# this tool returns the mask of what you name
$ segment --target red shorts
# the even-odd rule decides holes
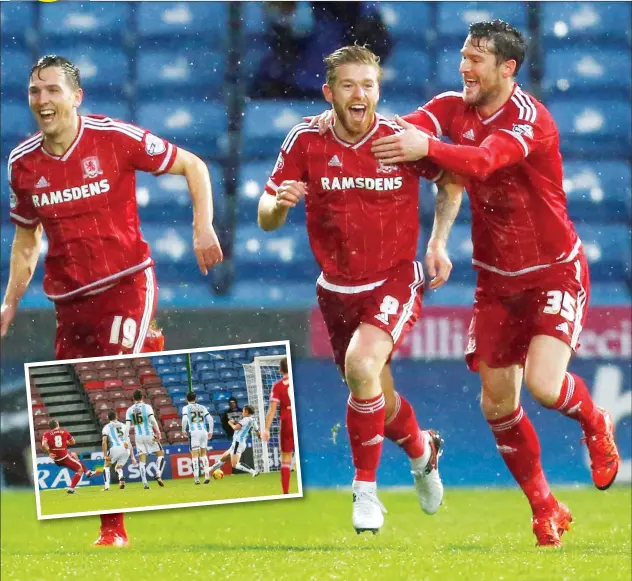
[[[64,467],[68,468],[76,472],[83,469],[83,465],[74,453],[69,453],[64,459],[59,461],[55,461],[56,466]]]
[[[289,420],[285,420],[285,419],[281,421],[280,438],[280,449],[282,453],[292,453],[295,447],[294,440],[293,426],[291,418]]]
[[[124,354],[141,352],[156,307],[158,291],[153,267],[122,279],[115,286],[97,294],[71,301],[56,304],[57,328],[55,342],[55,359],[70,359]]]
[[[391,335],[393,342],[393,352],[398,348],[408,331],[413,327],[421,312],[424,278],[422,266],[417,262],[403,264],[392,271],[391,275],[378,287],[366,289],[374,285],[366,285],[355,287],[332,285],[320,277],[317,287],[317,298],[328,332],[335,360],[343,375],[347,348],[355,331],[361,323],[368,323],[382,329]]]
[[[570,346],[574,352],[579,348],[579,336],[585,322],[590,292],[589,268],[582,248],[577,257],[569,263],[556,265],[517,277],[507,277],[484,271],[479,273],[465,357],[470,370],[477,371],[481,360],[493,368],[503,368],[516,364],[524,366],[529,346],[533,337],[540,335],[556,337]]]

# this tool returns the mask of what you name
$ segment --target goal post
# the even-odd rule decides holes
[[[280,355],[260,356],[255,357],[252,363],[242,364],[244,368],[249,405],[253,406],[255,410],[255,416],[261,430],[265,428],[265,418],[269,408],[270,394],[273,385],[283,377],[279,368],[281,360],[286,358],[285,354]],[[253,454],[255,465],[255,469],[262,472],[280,471],[280,425],[279,414],[276,414],[270,428],[270,441],[265,442],[259,438],[253,438]]]

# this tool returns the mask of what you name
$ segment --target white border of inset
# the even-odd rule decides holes
[[[30,369],[52,365],[60,365],[84,362],[94,362],[106,360],[135,359],[149,357],[199,353],[207,353],[224,350],[251,349],[266,347],[280,346],[285,347],[288,363],[288,374],[292,389],[294,388],[291,351],[289,340],[281,341],[264,342],[201,348],[176,350],[159,352],[139,353],[123,355],[48,361],[44,362],[24,363],[32,457],[33,478],[36,500],[37,516],[38,520],[46,520],[99,515],[196,507],[282,499],[303,498],[303,492],[297,423],[295,404],[292,408],[293,427],[295,440],[294,463],[298,489],[298,493],[267,496],[239,498],[233,498],[222,500],[212,500],[199,502],[128,508],[49,515],[42,515],[40,497],[34,423],[30,386]],[[293,404],[295,399],[293,392]]]

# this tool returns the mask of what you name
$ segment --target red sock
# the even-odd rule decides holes
[[[394,410],[390,416],[386,419],[384,430],[384,436],[401,447],[411,459],[422,457],[424,451],[420,428],[417,422],[413,408],[407,400],[398,393],[395,393],[396,402]]]
[[[71,481],[70,486],[71,489],[74,489],[81,479],[82,477],[82,473],[77,473],[79,472],[75,473]]]
[[[540,456],[540,445],[534,427],[521,406],[519,406],[514,412],[504,417],[494,420],[488,420],[496,441],[497,447],[507,467],[527,497],[534,514],[554,507],[556,502],[551,492],[541,467]]]
[[[127,540],[127,534],[124,525],[124,513],[117,513],[115,514],[104,514],[100,515],[101,521],[101,534],[106,535],[115,533],[122,536]]]
[[[375,482],[377,469],[379,464],[384,436],[385,405],[383,393],[373,398],[365,400],[358,399],[351,395],[348,400],[346,420],[355,471],[354,479],[367,482]]]
[[[281,479],[283,494],[288,494],[289,492],[290,477],[291,473],[290,464],[282,463],[281,468]]]
[[[553,408],[570,418],[577,420],[585,432],[590,434],[595,432],[601,427],[600,423],[602,415],[592,399],[584,381],[580,376],[566,372],[559,397]]]

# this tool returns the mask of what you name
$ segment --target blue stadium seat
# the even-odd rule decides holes
[[[461,56],[459,52],[460,48],[450,49],[444,48],[438,52],[437,78],[436,81],[436,93],[452,90],[453,91],[460,91],[463,86],[463,82],[462,77],[459,71]],[[529,68],[529,64],[526,60],[522,65],[517,77],[517,81],[525,90],[530,91]]]
[[[214,425],[213,432],[213,439],[215,440],[220,439],[224,439],[226,438],[226,434],[222,427],[221,426],[221,420],[218,420],[218,423]],[[216,417],[220,417],[218,416],[213,416]],[[216,410],[219,411],[221,410]]]
[[[211,413],[211,417],[216,427],[219,426],[221,427],[221,418],[219,415]]]
[[[2,154],[8,156],[10,150],[17,146],[19,142],[27,138],[36,131],[36,126],[32,115],[26,103],[18,104],[3,99],[0,106],[2,131],[2,140],[9,145],[9,149]]]
[[[222,413],[230,409],[230,405],[228,401],[220,401],[214,404],[217,412],[221,414]]]
[[[195,372],[208,371],[214,371],[215,367],[215,363],[208,361],[201,361],[203,362],[195,363],[193,364],[193,368]]]
[[[231,392],[234,391],[242,391],[246,389],[246,384],[245,380],[236,380],[238,381],[232,380],[234,381],[227,382],[225,385],[225,389]]]
[[[155,368],[159,366],[169,365],[170,361],[169,360],[169,356],[164,355],[166,356],[157,356],[151,357],[152,364]]]
[[[564,188],[568,198],[568,206],[571,219],[581,221],[628,221],[632,215],[631,203],[632,195],[632,171],[629,163],[613,161],[569,161],[564,164]]]
[[[239,359],[244,357],[247,351],[243,350],[230,350],[224,357],[228,358],[229,359]]]
[[[186,354],[180,354],[176,355],[171,355],[169,358],[170,362],[175,364],[179,364],[186,363],[187,359],[187,358]]]
[[[232,398],[233,397],[239,400],[243,399],[247,399],[248,396],[247,391],[241,390],[231,391]]]
[[[166,99],[162,101],[156,100],[140,101],[138,108],[138,124],[161,136],[201,156],[217,156],[225,150],[226,144],[226,112],[223,105],[211,101],[176,99]]]
[[[211,396],[205,393],[198,393],[196,399],[196,403],[198,403],[205,406],[211,402]]]
[[[191,355],[191,359],[192,363],[195,363],[205,361],[205,362],[210,360],[208,353],[192,353]]]
[[[124,100],[112,101],[102,101],[93,99],[91,94],[84,99],[84,101],[78,112],[83,115],[104,115],[115,119],[119,119],[126,122],[132,122],[132,116],[130,103]]]
[[[191,2],[165,3],[144,2],[134,5],[137,13],[138,31],[144,47],[149,49],[148,42],[155,42],[154,48],[164,48],[168,46],[179,46],[185,39],[198,40],[201,46],[211,46],[215,48],[222,48],[226,37],[227,25],[227,4],[222,2]]]
[[[187,390],[187,389],[184,385],[180,385],[174,384],[172,386],[168,386],[166,387],[167,391],[172,398],[175,397],[179,397],[186,394]]]
[[[137,172],[137,181],[136,196],[141,220],[169,222],[176,221],[190,222],[192,218],[192,203],[185,176],[167,174],[157,177],[149,173]],[[223,171],[220,165],[213,163],[207,163],[211,177],[214,197],[214,202],[222,198],[223,186]],[[215,216],[220,219],[217,211]]]
[[[382,19],[396,43],[400,45],[404,43],[412,47],[424,48],[427,44],[429,34],[432,30],[431,9],[430,4],[423,2],[378,2],[377,6]]]
[[[162,382],[164,386],[171,384],[179,384],[181,383],[181,379],[179,374],[165,374],[167,375],[158,374],[162,376],[161,377]]]
[[[391,95],[397,97],[403,94],[410,94],[425,100],[431,96],[429,91],[432,78],[431,59],[425,50],[414,50],[397,46],[385,61],[383,68],[383,75],[381,83],[381,93],[384,97]]]
[[[187,365],[185,364],[176,364],[174,365],[176,373],[187,373]]]
[[[234,254],[238,277],[243,280],[248,279],[257,279],[264,280],[269,282],[276,278],[295,280],[316,279],[319,270],[311,254],[305,228],[288,225],[276,231],[270,232],[265,232],[254,226],[237,226],[235,239]]]
[[[234,368],[233,362],[223,359],[220,360],[216,361],[215,365],[215,369],[219,371],[228,369],[231,370]]]
[[[224,401],[228,401],[230,397],[230,393],[226,391],[214,391],[212,394],[212,398],[214,402]]]
[[[155,368],[158,374],[160,375],[171,374],[176,373],[175,367],[168,364],[158,364],[154,363]]]
[[[203,371],[199,373],[199,379],[204,383],[216,381],[218,380],[220,376],[218,372],[214,371]]]
[[[496,19],[501,19],[510,23],[521,31],[527,32],[527,5],[522,2],[440,2],[436,4],[437,10],[437,31],[439,35],[441,46],[446,42],[460,49],[468,33],[468,28],[471,23],[481,21],[490,21]]]
[[[26,107],[27,103],[26,92],[28,84],[28,75],[34,62],[28,50],[20,47],[14,47],[10,48],[2,48],[1,55],[0,79],[2,88],[3,98],[13,95],[21,99]],[[2,3],[3,11],[5,3]]]
[[[583,223],[576,225],[577,232],[582,240],[590,268],[591,278],[603,282],[629,281],[631,277],[631,266],[630,231],[629,226],[608,224],[607,223],[596,225]]]
[[[220,370],[219,375],[220,379],[225,382],[227,381],[231,381],[237,378],[238,374],[236,370],[229,369],[225,369],[221,371]]]
[[[629,51],[614,48],[578,46],[548,50],[544,54],[544,72],[542,82],[542,88],[549,93],[562,92],[568,92],[574,95],[582,94],[592,96],[603,95],[609,98],[617,96],[628,97],[630,93],[632,75],[631,71],[632,65]]]
[[[572,43],[584,43],[592,41],[601,44],[619,43],[630,46],[630,37],[631,5],[627,2],[544,2],[538,5],[541,16],[541,27],[545,48]]]
[[[327,107],[323,101],[263,101],[253,100],[245,107],[242,140],[242,149],[245,157],[267,157],[277,154],[285,138],[291,129],[297,124],[303,122],[303,117],[320,113]]]
[[[265,3],[257,2],[245,2],[241,4],[243,29],[248,43],[251,43],[264,35],[268,30]],[[301,1],[296,2],[295,12],[292,17],[292,30],[296,33],[305,33],[310,29],[313,23],[312,9],[309,2]]]
[[[186,398],[186,395],[179,395],[171,398],[174,406],[180,406],[179,409],[179,414],[181,417],[182,413],[182,407],[188,404],[188,402]]]
[[[139,52],[136,62],[136,72],[137,86],[140,93],[148,93],[155,97],[169,97],[175,90],[179,95],[198,96],[202,93],[210,97],[221,98],[223,93],[224,72],[225,56],[218,52],[212,52],[197,45],[184,42],[172,50],[156,49]]]
[[[268,352],[269,355],[286,355],[286,350],[284,346],[270,346],[266,348]]]
[[[123,33],[131,28],[131,5],[127,2],[117,2],[109,4],[68,2],[64,3],[44,4],[40,5],[40,30],[44,37],[51,39],[63,38],[73,42],[96,41],[110,42],[114,39],[120,39]]]
[[[206,391],[211,392],[226,390],[226,385],[218,380],[209,383],[205,383],[204,385],[206,389]]]
[[[549,109],[559,128],[561,139],[562,153],[580,155],[585,158],[590,155],[601,158],[609,158],[613,157],[629,159],[630,155],[631,139],[630,131],[631,123],[631,113],[629,101],[607,99],[602,100],[567,98],[557,97],[550,101]]]
[[[67,46],[50,43],[46,48],[46,52],[62,55],[72,61],[80,70],[82,87],[87,91],[86,96],[88,100],[99,97],[97,90],[103,91],[107,90],[108,98],[113,98],[112,91],[117,95],[130,92],[131,71],[128,57],[122,49],[114,47],[109,47],[106,53],[101,47],[73,43]]]
[[[34,34],[36,4],[31,2],[2,2],[0,5],[0,34],[3,48],[19,45],[25,46]],[[22,78],[26,80],[30,66],[28,71],[21,71]]]

